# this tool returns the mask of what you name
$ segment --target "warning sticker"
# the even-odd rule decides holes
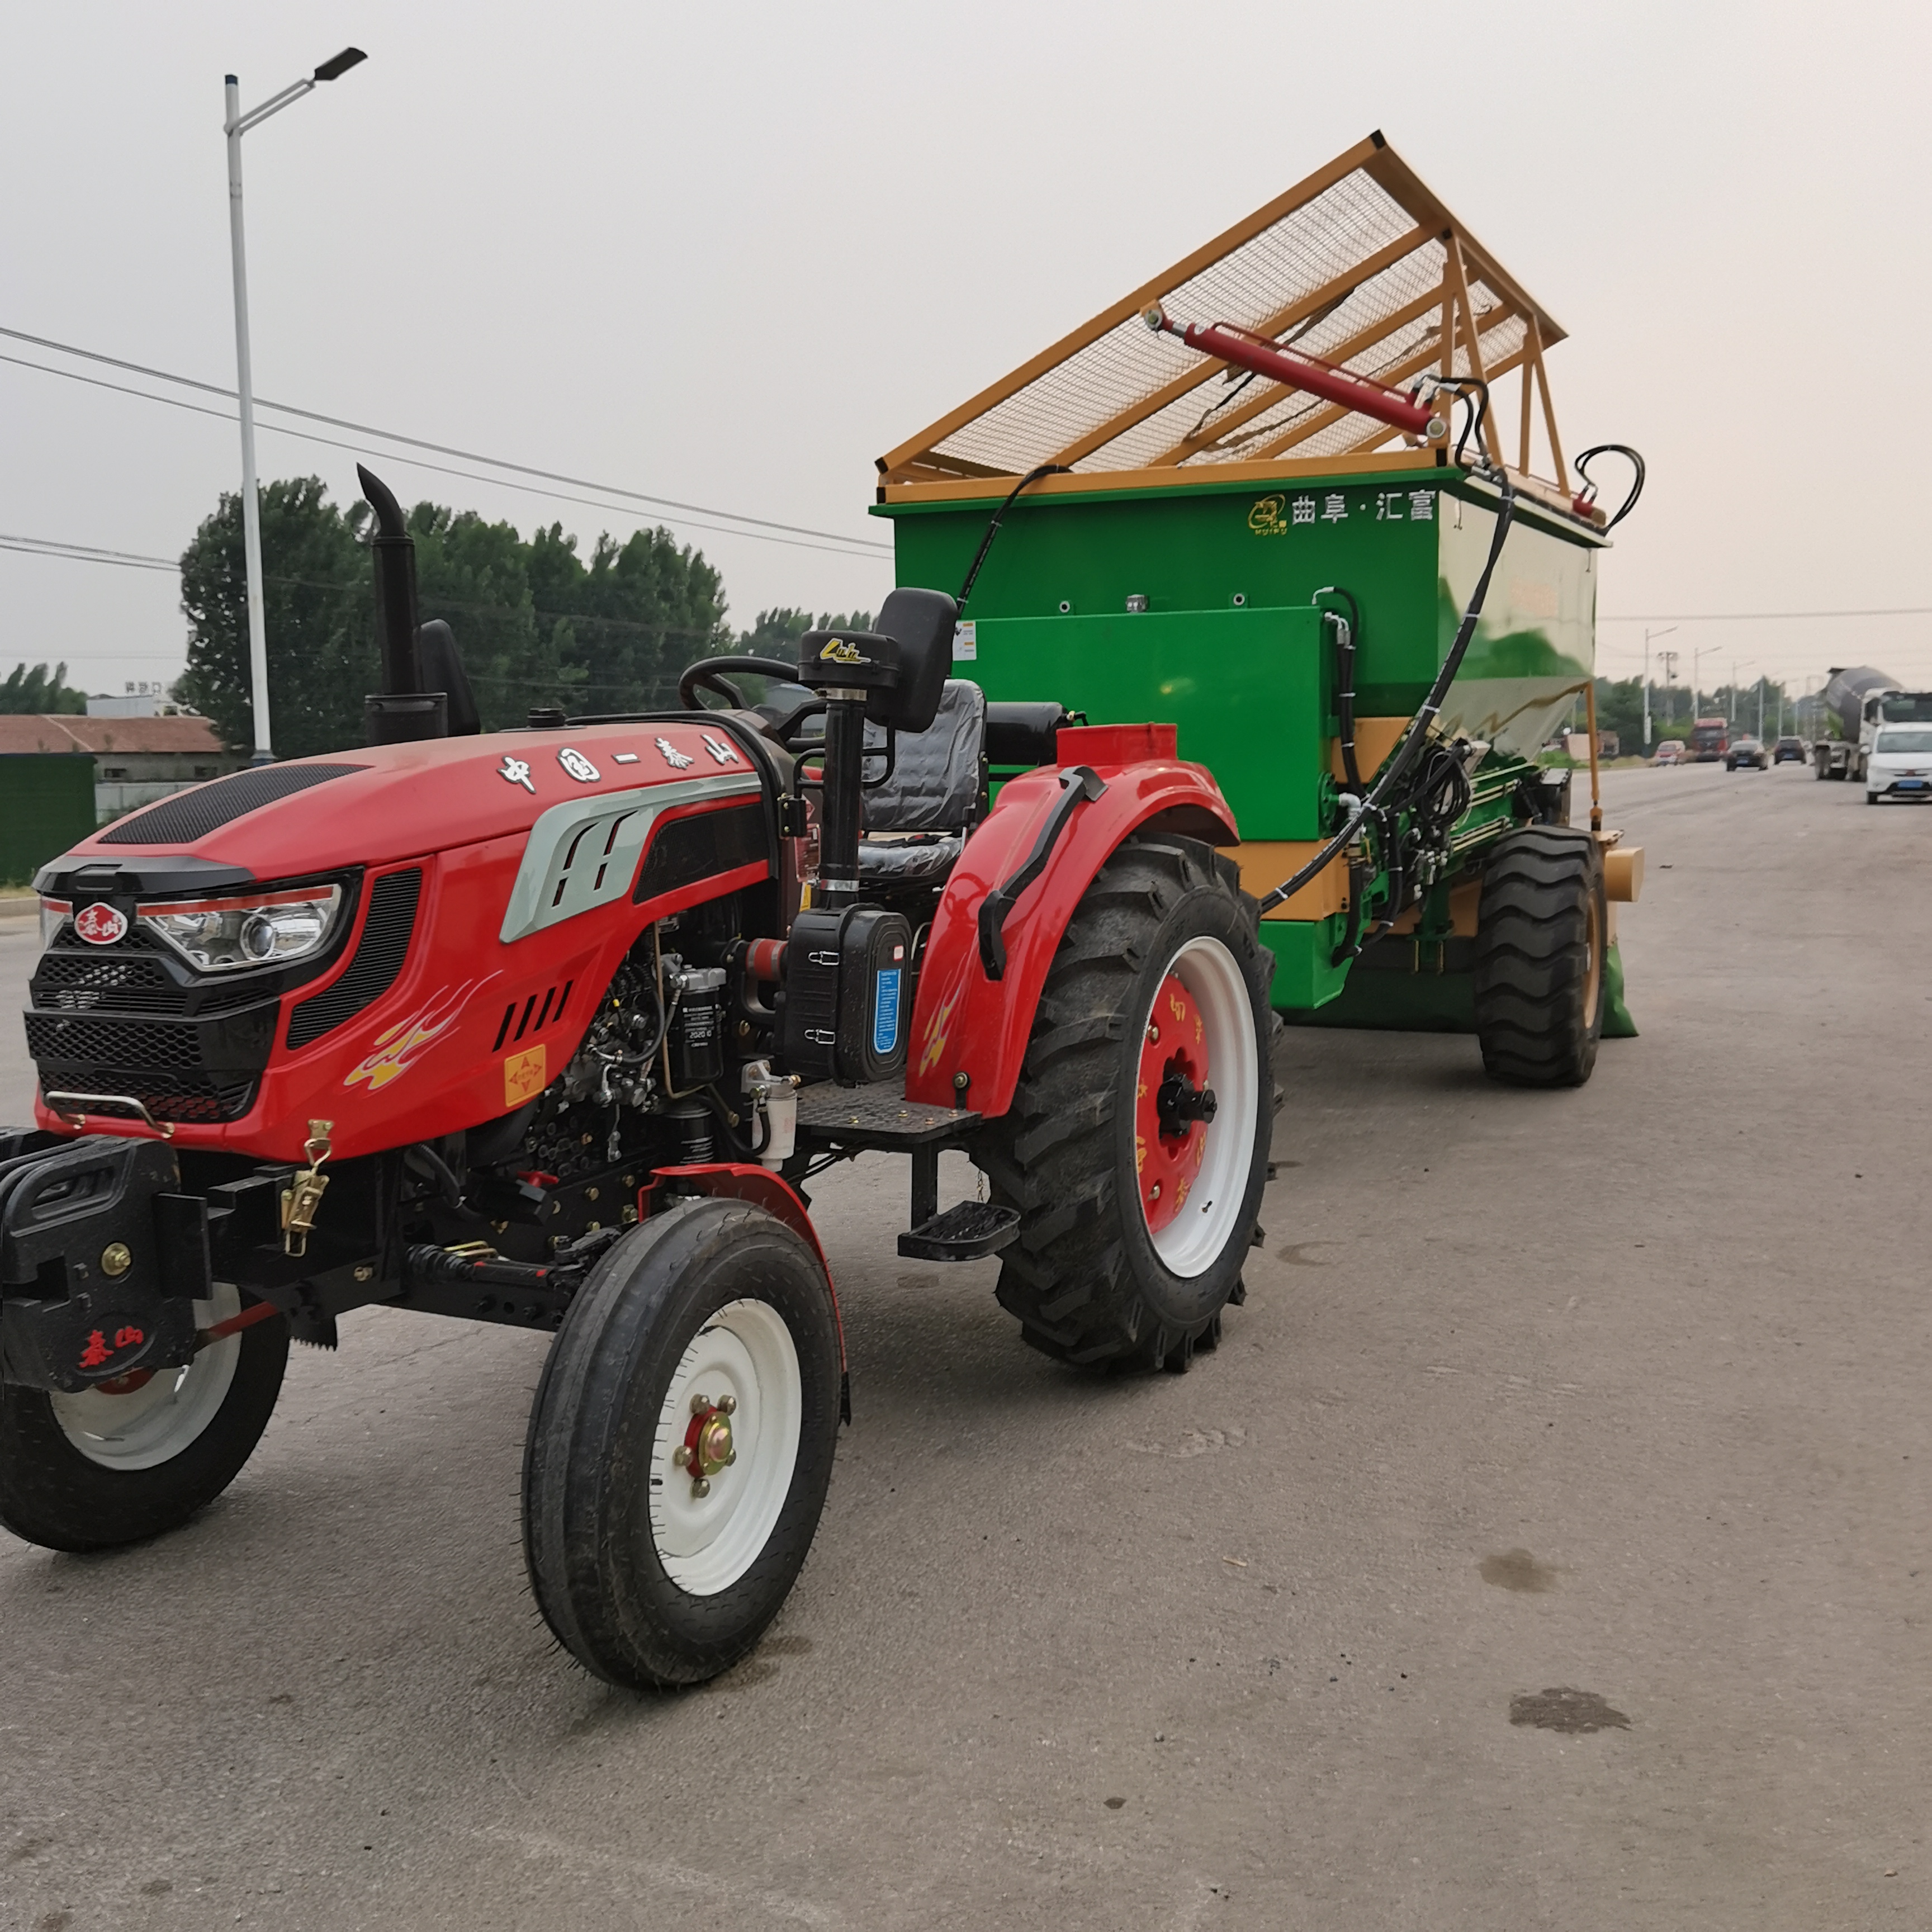
[[[964,620],[956,623],[951,657],[955,662],[976,661],[976,620]]]
[[[509,1057],[503,1063],[505,1101],[506,1109],[515,1109],[542,1092],[547,1084],[545,1048],[541,1045]]]

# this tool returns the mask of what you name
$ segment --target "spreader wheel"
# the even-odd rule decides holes
[[[1185,1366],[1238,1287],[1265,1178],[1274,1097],[1268,1055],[1274,1023],[1266,1000],[1272,959],[1258,942],[1254,904],[1240,892],[1237,868],[1208,846],[1176,836],[1130,839],[1098,874],[1076,912],[1049,970],[1012,1109],[988,1126],[974,1156],[988,1176],[994,1200],[1020,1212],[1020,1239],[1004,1252],[998,1294],[1034,1346],[1076,1364]]]
[[[836,1306],[820,1264],[802,1238],[764,1209],[736,1201],[706,1198],[673,1204],[613,1246],[574,1299],[547,1362],[530,1415],[524,1469],[524,1520],[526,1563],[537,1600],[553,1631],[585,1667],[608,1682],[640,1689],[694,1684],[728,1669],[749,1651],[784,1600],[809,1550],[827,1490],[840,1408],[841,1359]]]
[[[1473,988],[1475,1022],[1484,1067],[1492,1077],[1510,1084],[1537,1087],[1577,1086],[1588,1080],[1594,1067],[1605,1012],[1607,908],[1600,850],[1592,835],[1582,829],[1533,825],[1499,840],[1483,874],[1478,908]]]
[[[0,1523],[22,1538],[52,1549],[82,1552],[136,1542],[177,1527],[224,1491],[248,1460],[272,1414],[285,1370],[290,1339],[286,1322],[274,1315],[207,1343],[186,1366],[133,1373],[80,1393],[47,1392],[0,1382]],[[196,1327],[205,1330],[236,1320],[243,1310],[238,1290],[218,1283],[213,1299],[194,1304]]]

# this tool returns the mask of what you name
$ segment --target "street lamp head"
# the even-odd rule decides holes
[[[368,58],[364,50],[350,46],[314,70],[313,80],[317,82],[332,82]]]

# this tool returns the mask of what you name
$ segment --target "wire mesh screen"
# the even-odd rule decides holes
[[[1086,474],[1168,466],[1194,467],[1265,458],[1334,456],[1396,440],[1378,420],[1204,357],[1169,334],[1150,332],[1136,314],[1121,320],[908,459],[911,471],[1016,475],[1052,461]],[[1407,205],[1370,172],[1386,152],[1377,137],[1377,154],[1286,211],[1204,266],[1158,292],[1176,322],[1226,322],[1394,387],[1441,369],[1451,266],[1441,208],[1390,154],[1384,172],[1408,197]],[[1469,263],[1468,296],[1485,374],[1524,350],[1528,328],[1520,302],[1486,283]],[[1466,375],[1474,367],[1459,323],[1450,368]]]

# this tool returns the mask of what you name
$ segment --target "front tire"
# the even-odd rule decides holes
[[[760,1208],[705,1197],[667,1208],[611,1248],[574,1298],[544,1367],[530,1417],[524,1479],[524,1552],[535,1597],[552,1631],[586,1668],[609,1682],[640,1690],[692,1685],[728,1669],[750,1651],[784,1601],[808,1551],[826,1494],[839,1417],[842,1360],[836,1305],[819,1262],[802,1238]]]
[[[1483,875],[1478,908],[1473,988],[1476,1027],[1484,1066],[1491,1076],[1510,1084],[1544,1088],[1581,1085],[1593,1070],[1604,1016],[1607,906],[1600,851],[1593,836],[1582,829],[1536,826],[1520,830],[1498,841]]]
[[[1254,902],[1241,893],[1234,864],[1191,838],[1156,836],[1130,839],[1113,855],[1082,896],[1049,970],[1012,1108],[986,1129],[973,1156],[988,1176],[993,1200],[1020,1214],[1020,1238],[1004,1251],[997,1298],[1020,1320],[1024,1339],[1049,1355],[1081,1366],[1186,1368],[1196,1344],[1214,1345],[1223,1307],[1237,1292],[1265,1179],[1274,1100],[1269,1060],[1274,1022],[1267,999],[1273,957],[1259,943]]]
[[[120,1394],[98,1388],[73,1394],[0,1383],[0,1524],[28,1541],[64,1552],[87,1552],[144,1540],[179,1526],[227,1488],[252,1454],[272,1414],[285,1372],[290,1340],[286,1321],[274,1316],[202,1348],[186,1366],[158,1370]],[[214,1299],[195,1304],[196,1326],[209,1328],[240,1312],[242,1298],[234,1287],[218,1283]]]

